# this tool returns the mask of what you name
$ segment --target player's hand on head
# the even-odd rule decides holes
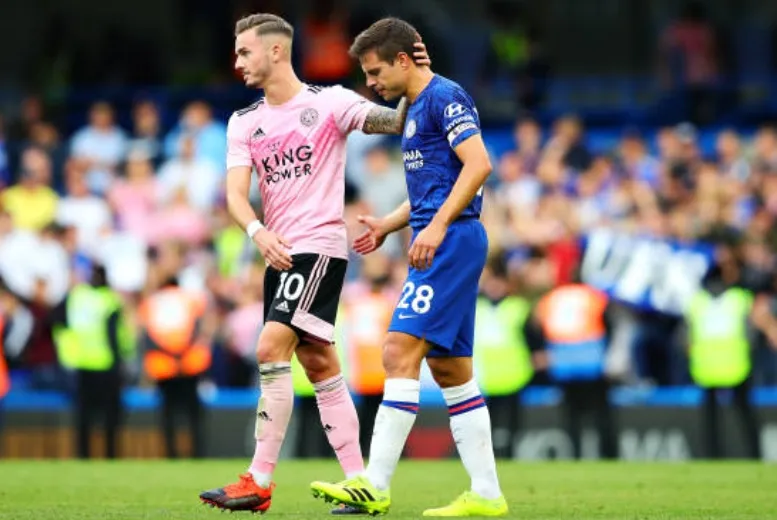
[[[415,50],[413,54],[413,58],[416,65],[421,66],[430,66],[432,62],[425,45],[422,41],[419,41],[414,43]]]
[[[268,265],[277,270],[289,270],[292,266],[292,258],[288,251],[292,247],[284,238],[265,228],[257,232],[253,238],[254,242],[257,246]]]
[[[447,232],[447,226],[432,221],[432,222],[417,235],[410,248],[408,253],[410,265],[419,270],[424,270],[431,267],[436,251],[444,239]]]
[[[363,233],[356,238],[353,244],[354,251],[362,255],[369,254],[381,246],[385,240],[387,234],[383,229],[381,219],[371,216],[358,215],[357,219],[361,223],[368,227]]]

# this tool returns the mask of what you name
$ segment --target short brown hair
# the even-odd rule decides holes
[[[376,22],[357,36],[349,51],[350,55],[355,58],[359,58],[370,51],[375,51],[380,60],[390,63],[394,62],[398,54],[403,52],[412,58],[414,50],[414,43],[421,41],[421,37],[415,28],[406,21],[396,18],[385,18]]]
[[[279,16],[267,13],[259,13],[244,17],[236,22],[235,31],[236,36],[250,29],[255,28],[257,36],[261,36],[269,34],[281,34],[293,39],[294,28],[285,20]]]

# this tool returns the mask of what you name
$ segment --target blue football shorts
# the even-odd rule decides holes
[[[430,357],[471,357],[473,352],[475,313],[480,278],[486,261],[488,243],[485,230],[480,220],[470,219],[455,222],[449,227],[445,238],[436,252],[431,267],[425,270],[410,268],[388,330],[392,332],[400,332],[424,339],[431,343]],[[413,241],[419,231],[414,230]]]

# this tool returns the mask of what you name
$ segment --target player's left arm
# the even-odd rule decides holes
[[[455,146],[454,151],[463,165],[461,172],[450,193],[446,200],[438,210],[430,223],[416,238],[409,252],[409,260],[411,265],[418,269],[424,269],[431,266],[436,250],[442,242],[450,225],[472,201],[487,179],[492,169],[490,159],[480,133],[475,133],[465,139]]]
[[[361,130],[366,134],[385,134],[398,135],[402,133],[406,119],[409,105],[406,98],[404,97],[400,100],[396,109],[379,106],[374,106],[367,115]]]
[[[438,221],[446,227],[450,225],[472,201],[487,179],[492,170],[490,158],[480,133],[471,136],[455,147],[454,151],[463,164],[461,172],[450,194],[433,219]]]

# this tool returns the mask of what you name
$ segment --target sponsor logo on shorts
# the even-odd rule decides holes
[[[275,310],[288,313],[290,310],[287,301],[283,301],[275,307]]]

